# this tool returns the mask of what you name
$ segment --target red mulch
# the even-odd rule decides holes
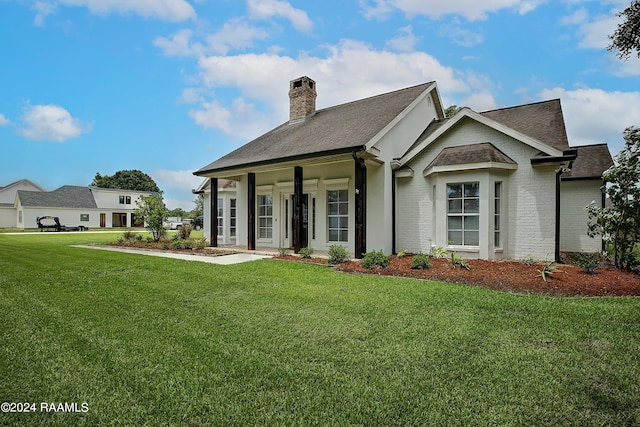
[[[583,296],[588,297],[611,296],[640,296],[640,275],[630,272],[623,272],[612,267],[603,265],[597,269],[595,274],[587,274],[583,268],[566,264],[557,264],[558,271],[544,281],[540,274],[543,264],[529,266],[519,261],[509,260],[501,261],[467,260],[470,270],[458,266],[453,269],[449,259],[431,259],[432,267],[425,270],[410,269],[412,257],[406,256],[402,258],[391,257],[389,266],[383,269],[365,269],[360,261],[352,261],[338,265],[337,270],[350,273],[397,276],[474,285],[496,290],[521,293],[531,293],[558,296]],[[326,263],[326,261],[315,258],[310,259],[288,256],[280,259],[292,259],[302,261]]]

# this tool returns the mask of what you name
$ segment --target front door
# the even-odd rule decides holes
[[[105,228],[106,226],[106,213],[100,213],[100,226],[101,228]]]
[[[282,242],[281,247],[288,248],[292,248],[295,246],[294,235],[294,219],[295,213],[294,194],[283,195],[282,202],[282,209],[284,221],[282,221],[283,227],[281,237],[282,235]],[[309,243],[309,234],[308,230],[309,226],[309,194],[302,194],[302,210],[301,214],[302,228],[300,247],[307,247]]]

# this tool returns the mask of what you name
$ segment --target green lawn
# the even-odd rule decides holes
[[[340,274],[327,267],[271,260],[223,266],[69,247],[73,243],[115,240],[114,235],[49,233],[42,235],[0,235],[0,402],[36,402],[38,413],[0,413],[0,425],[357,425],[640,425],[640,298],[579,299],[514,295],[471,287],[412,280]],[[87,413],[41,413],[39,402],[88,403]]]

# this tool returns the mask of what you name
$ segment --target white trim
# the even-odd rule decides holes
[[[325,187],[328,189],[344,189],[348,187],[349,182],[350,178],[345,178],[329,179],[324,181]]]
[[[451,172],[459,172],[471,170],[488,169],[516,170],[519,166],[517,164],[494,162],[480,162],[478,163],[470,163],[455,165],[451,165],[433,166],[423,171],[423,176],[426,177],[434,173]]]
[[[563,152],[549,145],[486,117],[466,107],[465,107],[452,118],[417,146],[405,154],[400,160],[400,166],[402,166],[410,161],[428,147],[429,145],[451,129],[464,118],[469,118],[494,129],[495,130],[522,142],[551,156],[562,156]]]

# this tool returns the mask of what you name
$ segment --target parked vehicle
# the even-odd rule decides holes
[[[194,221],[192,225],[194,229],[198,231],[202,229],[204,225],[204,217],[202,216],[198,216]]]
[[[163,227],[167,229],[174,230],[179,229],[182,225],[182,219],[179,217],[168,217],[164,223],[163,222]]]

